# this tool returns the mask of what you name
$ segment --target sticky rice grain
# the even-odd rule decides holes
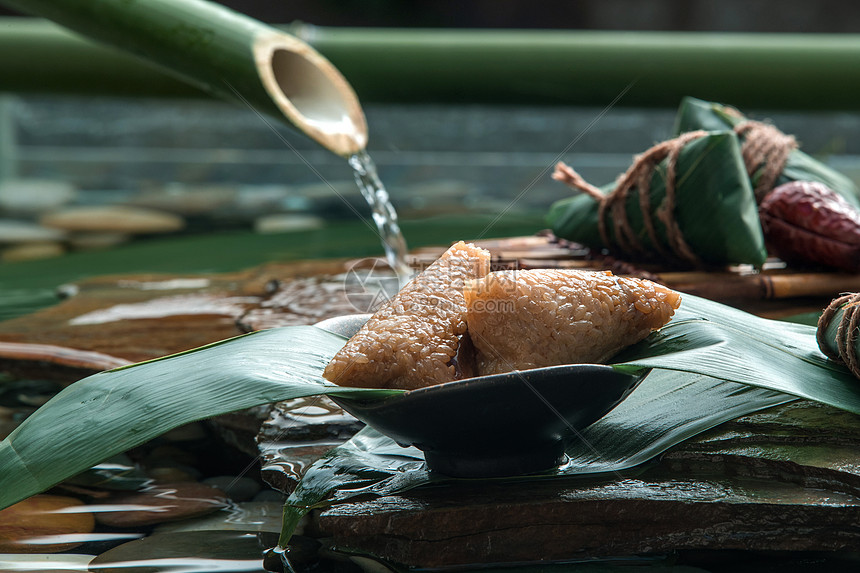
[[[421,274],[405,286],[394,298],[381,308],[335,356],[326,368],[323,375],[326,379],[339,385],[356,387],[413,389],[452,381],[455,376],[455,369],[451,362],[458,350],[460,338],[466,330],[465,314],[466,307],[463,291],[466,281],[483,277],[489,272],[490,256],[488,251],[460,241],[453,246]]]
[[[626,346],[642,340],[652,331],[667,323],[680,303],[680,294],[651,281],[613,276],[611,272],[594,272],[566,270],[495,271],[482,279],[468,282],[464,293],[467,304],[466,318],[470,335],[477,352],[478,373],[483,375],[569,363],[602,363]]]

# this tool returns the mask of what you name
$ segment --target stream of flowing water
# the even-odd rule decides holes
[[[378,230],[386,255],[388,263],[397,275],[401,287],[412,278],[413,272],[406,259],[407,251],[406,241],[399,227],[397,215],[388,193],[378,175],[375,163],[364,149],[349,157],[349,163],[354,171],[355,179],[362,194],[372,209],[372,216]]]

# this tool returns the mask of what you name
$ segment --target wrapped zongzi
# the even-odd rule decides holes
[[[583,181],[573,170],[560,163],[554,177],[583,192],[554,203],[547,218],[556,235],[598,249],[603,248],[626,258],[652,260],[689,266],[708,266],[747,263],[759,266],[765,262],[766,252],[755,199],[745,168],[737,135],[731,131],[705,132],[700,130],[657,145],[636,158],[630,169],[610,189],[599,189]]]

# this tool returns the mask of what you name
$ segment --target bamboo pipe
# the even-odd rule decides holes
[[[126,96],[180,98],[196,98],[209,97],[205,92],[154,67],[127,53],[100,45],[46,20],[31,18],[0,17],[0,91],[30,94],[69,94],[103,96]]]
[[[331,28],[295,24],[284,29],[310,44],[347,76],[363,101],[428,102],[542,103],[604,106],[635,78],[636,83],[617,104],[676,107],[682,96],[689,95],[748,108],[793,109],[860,109],[860,99],[853,96],[860,88],[860,35],[683,33],[675,32],[612,32],[541,30],[425,30]],[[79,38],[47,22],[0,17],[0,90],[60,93],[93,93],[148,96],[187,96],[201,93],[153,70],[137,60]],[[8,5],[31,4],[37,0],[1,0]],[[41,6],[54,3],[38,0]]]
[[[241,102],[256,110],[284,119],[334,153],[347,156],[364,149],[367,141],[367,128],[363,112],[353,89],[334,66],[306,43],[288,34],[221,6],[202,0],[0,0],[0,4],[34,15],[44,16],[85,35],[128,52],[163,68],[179,78],[212,95]],[[7,51],[7,57],[21,57]]]

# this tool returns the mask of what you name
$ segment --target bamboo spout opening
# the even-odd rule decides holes
[[[349,156],[363,149],[367,142],[367,128],[364,114],[356,95],[347,81],[331,63],[305,43],[290,36],[279,34],[262,38],[255,47],[257,68],[266,90],[277,106],[292,124],[322,145],[338,155]]]

